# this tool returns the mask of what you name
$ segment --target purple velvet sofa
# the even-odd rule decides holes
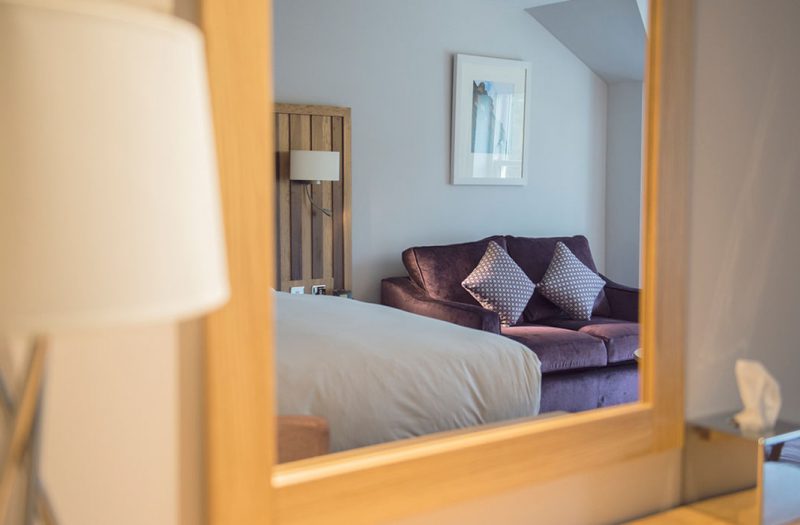
[[[614,283],[602,276],[607,284],[596,299],[591,321],[571,320],[536,290],[517,325],[502,328],[497,314],[481,307],[461,285],[481,259],[491,239],[503,247],[534,283],[538,283],[546,271],[558,241],[563,242],[586,266],[596,271],[587,239],[582,236],[550,238],[528,238],[508,236],[495,236],[475,242],[442,246],[413,247],[404,251],[402,257],[409,276],[388,278],[382,281],[382,304],[476,329],[498,333],[520,342],[536,353],[543,365],[541,412],[560,410],[574,412],[634,401],[638,398],[638,372],[633,353],[639,346],[638,303],[639,290]]]

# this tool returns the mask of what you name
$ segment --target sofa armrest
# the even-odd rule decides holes
[[[500,333],[500,323],[498,314],[476,305],[471,305],[452,301],[440,300],[430,297],[426,292],[407,277],[395,277],[382,280],[381,299],[382,304],[417,314],[453,323],[470,328],[496,333]]]
[[[632,322],[638,322],[639,312],[639,299],[640,289],[629,287],[612,281],[601,274],[601,276],[606,282],[604,289],[611,311],[611,317]]]

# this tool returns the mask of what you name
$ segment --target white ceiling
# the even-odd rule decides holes
[[[591,69],[608,83],[643,79],[646,36],[644,20],[646,16],[646,2],[638,0],[502,0],[517,7],[523,8],[550,32]]]

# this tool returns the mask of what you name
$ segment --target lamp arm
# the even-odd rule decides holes
[[[332,217],[332,211],[329,209],[323,208],[317,205],[313,200],[311,196],[310,189],[310,184],[306,184],[306,194],[313,208],[316,209],[324,214],[329,217]]]

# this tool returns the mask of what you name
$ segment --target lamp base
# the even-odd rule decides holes
[[[41,415],[45,365],[48,346],[46,338],[40,336],[34,339],[22,391],[19,400],[15,403],[8,391],[4,378],[0,375],[0,393],[2,408],[8,415],[13,416],[10,434],[2,458],[2,469],[0,473],[0,523],[6,522],[12,494],[21,472],[28,468],[24,524],[32,525],[37,517],[46,525],[55,525],[57,521],[48,497],[39,477],[39,461],[41,442]]]

